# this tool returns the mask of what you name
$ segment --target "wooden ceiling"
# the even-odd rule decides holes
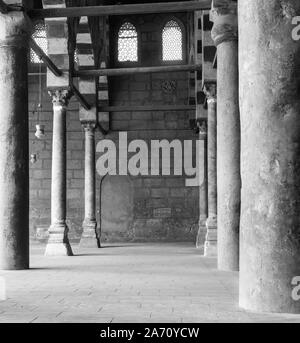
[[[149,1],[145,0],[85,0],[87,4],[100,5],[106,5],[125,4],[129,4],[148,3],[161,3],[174,2],[174,0],[153,0]],[[42,8],[42,0],[34,0],[34,8]],[[182,1],[191,1],[189,0],[179,0]]]

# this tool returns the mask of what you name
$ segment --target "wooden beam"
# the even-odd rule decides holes
[[[74,95],[81,105],[82,107],[88,111],[92,108],[91,107],[90,105],[84,97],[74,85],[72,85],[71,88],[72,90]]]
[[[9,9],[7,4],[3,2],[5,1],[1,0],[0,1],[0,11],[3,15],[4,14],[8,13]]]
[[[54,75],[59,77],[62,76],[63,72],[57,67],[56,66],[52,61],[37,44],[32,37],[31,39],[30,37],[29,45],[30,43],[30,46],[37,55],[46,65],[53,73]]]
[[[215,55],[213,62],[213,68],[216,69],[217,67],[217,49]]]
[[[95,76],[113,76],[128,75],[144,73],[158,73],[171,72],[194,71],[202,71],[202,65],[172,65],[170,66],[166,66],[144,67],[122,68],[108,69],[104,69],[90,70],[88,69],[75,71],[73,74],[73,77]]]
[[[194,1],[161,3],[147,3],[124,5],[96,6],[87,6],[77,7],[61,8],[39,9],[35,9],[28,11],[28,15],[32,18],[37,19],[47,18],[70,17],[93,16],[107,16],[136,14],[165,13],[186,12],[200,10],[207,10],[211,9],[211,0],[198,0]]]
[[[174,104],[176,105],[149,105],[139,106],[131,105],[133,106],[128,105],[122,106],[105,106],[99,107],[99,110],[105,112],[139,112],[160,111],[191,111],[196,109],[196,106],[192,105],[178,104],[180,105]]]

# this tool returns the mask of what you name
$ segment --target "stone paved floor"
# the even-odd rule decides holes
[[[188,244],[133,244],[107,246],[102,249],[82,250],[73,245],[75,257],[43,257],[43,246],[32,246],[31,271],[0,272],[0,277],[5,279],[8,299],[0,302],[0,322],[93,322],[104,323],[147,322],[170,322],[174,323],[197,322],[300,322],[300,316],[288,315],[264,315],[246,312],[239,309],[237,305],[238,273],[222,273],[215,269],[216,260],[203,258],[200,251]]]

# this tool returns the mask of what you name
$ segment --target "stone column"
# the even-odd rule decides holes
[[[217,73],[217,92],[218,96],[217,111],[217,184],[218,194],[217,198],[218,210],[218,269],[226,271],[239,271],[239,235],[240,213],[240,195],[241,191],[240,170],[240,124],[238,90],[238,60],[237,7],[236,3],[230,2],[226,5],[220,8],[213,8],[211,12],[211,19],[214,23],[212,31],[212,37],[217,47],[218,64]]]
[[[55,91],[49,91],[49,93],[52,97],[53,107],[53,131],[52,154],[52,172],[51,195],[51,225],[49,231],[49,238],[46,250],[45,255],[56,255],[69,256],[73,255],[71,247],[68,238],[68,228],[66,224],[66,121],[67,107],[72,93],[68,90],[57,90]]]
[[[96,124],[93,122],[84,122],[83,125],[85,132],[85,218],[83,222],[83,231],[80,243],[80,246],[83,247],[100,248],[100,241],[96,229],[97,229],[96,214],[96,190],[95,167],[95,130]]]
[[[198,227],[199,225],[198,232],[196,242],[196,248],[204,248],[205,239],[206,233],[206,222],[208,217],[207,206],[207,120],[202,120],[199,124],[199,139],[203,141],[204,154],[200,156],[204,159],[200,161],[204,164],[199,166],[203,171],[203,181],[200,185],[199,194],[199,201],[200,211],[199,220]]]
[[[208,120],[207,127],[208,125],[207,140],[207,167],[208,189],[208,218],[206,224],[207,231],[204,249],[204,255],[214,257],[212,256],[217,256],[217,181],[216,158],[216,138],[217,125],[216,110],[216,84],[206,84],[204,90],[207,97],[208,111]]]
[[[296,301],[297,284],[294,276],[300,276],[300,217],[299,213],[300,193],[300,43],[292,40],[292,18],[300,13],[300,2],[296,0],[276,0],[270,1],[252,0],[238,2],[239,29],[240,95],[241,127],[241,173],[242,177],[240,247],[240,306],[253,311],[270,312],[300,313],[300,300]]]
[[[28,126],[28,100],[27,67],[29,23],[22,12],[11,12],[0,16],[0,102],[1,114],[0,137],[0,269],[10,270],[29,269],[29,159]]]

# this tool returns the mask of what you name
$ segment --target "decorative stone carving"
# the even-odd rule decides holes
[[[207,98],[207,103],[214,102],[215,104],[217,100],[216,98],[217,94],[217,90],[216,83],[210,82],[212,83],[208,83],[208,82],[204,84],[203,91]]]
[[[207,120],[203,119],[198,119],[197,122],[197,126],[199,131],[199,135],[202,136],[207,136]]]
[[[54,106],[58,106],[67,107],[71,98],[73,94],[73,92],[69,89],[58,89],[54,90],[49,90],[48,93],[52,99],[52,102]]]
[[[217,46],[225,41],[237,41],[238,37],[238,33],[237,10],[237,5],[231,1],[223,2],[223,5],[219,7],[213,7],[210,13],[210,19],[214,24],[211,34],[215,44]]]
[[[177,84],[175,80],[166,80],[161,82],[161,88],[163,92],[163,93],[167,94],[171,94],[175,92],[177,88]]]

